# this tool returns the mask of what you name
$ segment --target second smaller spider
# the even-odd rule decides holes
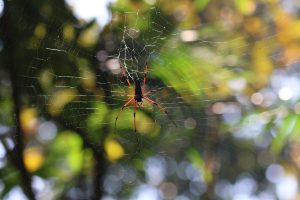
[[[137,104],[139,107],[139,103],[142,103],[143,101],[144,100],[156,106],[159,110],[167,115],[175,126],[177,125],[171,119],[168,115],[167,111],[161,106],[154,101],[147,97],[152,91],[151,90],[145,93],[146,77],[148,70],[148,63],[146,63],[146,65],[144,73],[143,84],[140,83],[142,82],[138,79],[135,79],[134,82],[134,96],[128,99],[128,101],[123,105],[121,109],[117,114],[115,120],[115,127],[116,129],[116,124],[119,116],[124,109],[125,108],[131,104],[134,104],[134,130],[136,133],[136,114]],[[121,72],[122,74],[126,79],[127,83],[129,87],[132,87],[130,83],[129,79],[123,67],[120,65]]]

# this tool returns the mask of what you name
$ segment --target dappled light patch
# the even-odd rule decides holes
[[[47,165],[45,166],[45,170],[49,171],[49,175],[53,175],[55,174],[63,180],[66,181],[70,180],[73,176],[81,171],[83,163],[83,159],[84,153],[82,147],[82,141],[80,137],[73,132],[64,131],[66,132],[60,132],[53,142],[47,154],[46,161]]]
[[[24,133],[29,134],[34,134],[36,132],[38,125],[38,111],[36,109],[32,108],[25,108],[21,110],[20,119],[21,126]]]
[[[28,171],[33,172],[37,171],[44,163],[45,158],[41,148],[35,147],[29,147],[25,149],[23,156],[24,164]]]
[[[107,138],[104,143],[104,146],[106,153],[107,156],[110,161],[115,161],[123,157],[125,152],[124,151],[124,150],[120,143],[118,143],[118,141],[112,138]]]
[[[66,104],[70,102],[76,98],[76,90],[71,88],[66,88],[68,89],[63,89],[58,91],[54,93],[54,95],[50,97],[49,102],[48,109],[50,114],[54,115],[54,116],[58,115],[62,112],[63,108]]]

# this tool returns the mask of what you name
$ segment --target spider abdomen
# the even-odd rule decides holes
[[[135,96],[135,100],[138,102],[142,102],[142,100],[143,96],[139,94],[136,94]]]
[[[139,79],[135,80],[135,95],[134,99],[138,102],[142,102],[142,99],[143,97],[141,85],[139,80],[137,80]]]

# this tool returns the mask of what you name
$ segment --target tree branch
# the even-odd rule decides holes
[[[14,107],[15,129],[15,146],[13,150],[12,158],[11,159],[16,168],[19,170],[21,176],[22,186],[24,192],[27,197],[32,200],[35,200],[35,196],[32,189],[31,185],[32,181],[31,174],[27,170],[24,163],[23,158],[24,145],[23,142],[23,133],[20,126],[20,111],[21,107],[20,96],[20,92],[18,86],[19,85],[17,77],[18,71],[15,61],[19,59],[17,59],[15,43],[15,39],[13,31],[11,25],[14,21],[11,21],[11,17],[12,13],[10,11],[11,5],[9,1],[5,1],[6,5],[4,12],[4,14],[1,19],[0,24],[0,30],[4,32],[2,32],[5,47],[3,52],[5,57],[5,62],[4,64],[9,73],[11,83],[12,93],[12,98]]]

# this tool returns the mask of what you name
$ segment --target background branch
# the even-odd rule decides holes
[[[13,108],[14,113],[15,129],[15,136],[14,138],[15,146],[11,155],[11,159],[13,164],[17,168],[20,173],[23,191],[29,199],[34,200],[35,196],[32,189],[32,179],[31,175],[27,170],[24,163],[23,158],[24,147],[23,140],[23,133],[21,129],[20,117],[21,103],[20,99],[21,95],[18,87],[20,84],[17,76],[18,72],[15,61],[17,60],[14,32],[11,26],[11,6],[11,2],[5,0],[6,6],[4,12],[4,14],[1,19],[0,24],[0,30],[3,31],[2,35],[4,36],[4,44],[6,48],[4,49],[3,53],[6,54],[5,67],[9,73],[12,91],[12,98],[14,109]]]

